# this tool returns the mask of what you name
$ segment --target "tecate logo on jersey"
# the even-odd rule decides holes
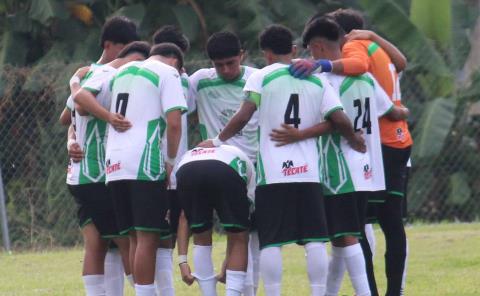
[[[106,173],[109,174],[110,174],[121,169],[121,165],[120,162],[114,163],[116,164],[111,164],[111,160],[110,162],[109,158],[106,162]]]
[[[213,148],[196,148],[191,151],[191,156],[195,156],[207,154],[211,154],[215,153],[215,149]]]
[[[367,180],[371,178],[372,178],[372,168],[367,164],[363,166],[365,167],[363,169],[364,177]]]
[[[286,160],[288,161],[284,161],[282,165],[282,172],[284,176],[288,176],[306,173],[308,172],[308,164],[296,167],[295,166],[292,160]]]

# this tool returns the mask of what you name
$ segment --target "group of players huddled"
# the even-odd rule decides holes
[[[364,30],[364,21],[359,11],[340,9],[325,15],[315,15],[306,23],[302,36],[303,47],[309,50],[311,58],[297,60],[292,31],[281,25],[269,25],[257,37],[267,66],[259,70],[242,64],[244,53],[239,38],[230,31],[213,33],[207,41],[206,52],[214,68],[199,69],[189,77],[183,65],[189,41],[175,26],[163,26],[152,37],[153,44],[139,40],[136,25],[126,17],[112,17],[103,26],[101,38],[102,54],[98,62],[79,69],[70,80],[71,95],[59,120],[69,127],[67,147],[70,159],[66,182],[78,206],[78,217],[84,240],[83,280],[87,295],[123,295],[124,278],[128,279],[138,296],[174,296],[172,252],[176,243],[178,248],[177,262],[184,282],[191,286],[196,280],[203,296],[217,295],[216,283],[226,283],[226,295],[256,295],[260,277],[267,296],[281,295],[282,267],[282,246],[294,243],[304,246],[311,296],[337,295],[346,269],[357,296],[378,295],[372,261],[375,245],[370,220],[376,219],[386,238],[385,266],[387,281],[386,296],[402,296],[405,282],[407,243],[403,222],[407,169],[412,141],[406,121],[409,111],[401,103],[399,75],[406,66],[406,59],[396,47],[373,32]],[[214,209],[227,237],[226,256],[219,273],[215,274],[212,259],[212,230]],[[187,114],[198,114],[198,126],[203,142],[188,152]],[[190,234],[193,238],[193,274],[188,263],[187,254]],[[326,242],[331,242],[331,256],[327,255]]]

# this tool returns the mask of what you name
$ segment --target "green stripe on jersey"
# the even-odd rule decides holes
[[[288,68],[280,68],[265,76],[265,77],[262,84],[263,88],[265,86],[274,80],[280,77],[285,76],[291,76],[290,71],[289,73]],[[321,87],[323,87],[323,85],[321,81],[318,77],[314,76],[310,76],[303,80],[311,82]]]
[[[93,118],[87,124],[85,135],[84,150],[84,157],[80,163],[79,184],[83,184],[103,182],[105,181],[105,172],[104,168],[105,158],[105,145],[104,141],[107,128],[107,123],[99,119]]]
[[[373,42],[368,46],[368,55],[371,56],[374,54],[379,47],[379,45],[377,43]]]
[[[247,166],[246,161],[242,160],[238,157],[235,157],[229,164],[229,166],[233,168],[246,183],[247,181]]]
[[[189,83],[188,79],[187,79],[183,77],[181,77],[182,88],[183,87],[188,89],[189,87]]]
[[[259,107],[261,100],[261,95],[259,93],[253,92],[249,92],[249,96],[248,99],[254,103],[255,103],[256,106]]]
[[[205,125],[200,123],[199,126],[200,135],[202,140],[206,140],[208,139],[208,135],[207,130]]]
[[[112,90],[115,80],[119,79],[119,78],[127,75],[140,76],[148,80],[154,84],[156,86],[160,85],[159,84],[159,77],[157,74],[150,70],[145,68],[140,68],[136,66],[129,66],[116,75],[112,81],[110,87]]]
[[[374,82],[369,76],[365,75],[361,75],[359,76],[349,76],[344,79],[340,87],[340,96],[341,96],[357,81],[362,81],[367,83],[374,87]]]
[[[165,170],[163,158],[161,154],[160,147],[160,142],[162,130],[162,123],[160,119],[156,119],[148,122],[147,133],[147,137],[140,163],[137,175],[137,180],[155,181],[164,179],[166,174],[165,175]]]
[[[205,78],[205,79],[200,80],[197,87],[197,91],[199,91],[204,88],[210,87],[214,87],[228,85],[236,86],[242,88],[245,86],[246,81],[242,79],[237,80],[232,82],[226,81],[220,78],[212,79]]]

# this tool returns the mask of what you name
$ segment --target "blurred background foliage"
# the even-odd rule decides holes
[[[316,12],[327,12],[340,8],[354,8],[362,11],[368,22],[368,26],[397,45],[407,56],[409,64],[401,79],[404,103],[413,111],[410,121],[415,141],[412,158],[413,164],[409,187],[409,210],[411,218],[432,221],[445,220],[477,220],[480,212],[480,130],[480,17],[480,1],[476,0],[275,0],[96,0],[71,1],[49,0],[2,0],[0,5],[0,162],[8,199],[7,209],[14,246],[31,248],[75,244],[79,239],[75,219],[75,208],[64,183],[67,160],[65,145],[66,129],[56,123],[68,95],[67,81],[78,67],[97,60],[101,53],[99,42],[100,29],[106,18],[115,15],[126,15],[137,23],[143,39],[150,40],[152,33],[162,25],[176,24],[191,41],[192,48],[187,57],[187,72],[191,74],[200,67],[210,66],[203,49],[209,34],[221,30],[232,30],[239,35],[247,52],[246,63],[263,67],[256,36],[267,24],[280,23],[288,26],[299,36],[307,19]]]

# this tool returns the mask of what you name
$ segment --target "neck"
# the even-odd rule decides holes
[[[108,57],[107,53],[104,51],[103,51],[101,56],[97,62],[99,64],[105,64],[110,62],[113,60],[109,57]]]
[[[115,59],[109,63],[110,66],[114,68],[118,68],[124,64],[126,63],[126,62],[124,58],[119,58]]]
[[[276,55],[272,56],[271,61],[270,59],[269,64],[278,63],[287,64],[291,64],[292,59],[292,55],[290,54],[286,54],[288,55]]]

